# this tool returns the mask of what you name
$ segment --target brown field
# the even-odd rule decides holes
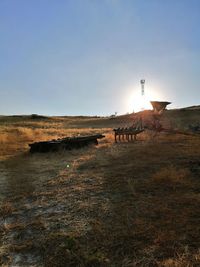
[[[115,144],[112,132],[113,127],[130,125],[132,121],[132,115],[118,117],[113,119],[96,117],[64,117],[32,118],[28,116],[0,116],[0,266],[90,267],[106,266],[111,267],[151,267],[155,266],[172,267],[185,267],[200,266],[200,135],[169,134],[163,133],[154,138],[150,132],[146,132],[140,136],[136,142],[127,142]],[[101,140],[98,146],[93,146],[75,150],[41,154],[28,154],[28,143],[35,141],[93,133],[104,133],[107,137]],[[200,109],[167,110],[163,117],[163,124],[175,128],[185,130],[189,124],[199,122]],[[144,116],[148,117],[150,113],[144,112]]]

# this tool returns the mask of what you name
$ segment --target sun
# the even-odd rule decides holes
[[[130,106],[131,104],[132,111],[137,112],[142,110],[146,110],[151,109],[150,98],[149,98],[146,96],[137,95],[133,95],[132,100]]]
[[[150,101],[157,101],[161,99],[162,98],[159,92],[154,90],[151,90],[149,89],[145,91],[145,95],[143,97],[139,88],[136,89],[132,91],[134,92],[128,97],[128,109],[129,113],[134,112],[138,112],[142,110],[147,110],[152,109],[152,107]]]

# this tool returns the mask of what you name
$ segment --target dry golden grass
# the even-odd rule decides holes
[[[162,134],[153,139],[149,137],[148,133],[144,133],[135,143],[114,143],[113,136],[111,131],[114,121],[100,118],[74,118],[71,122],[69,117],[42,121],[11,122],[0,127],[1,144],[2,168],[6,173],[6,184],[1,186],[6,189],[5,199],[1,207],[0,212],[3,218],[0,233],[1,240],[0,261],[1,265],[22,266],[32,266],[83,267],[88,266],[129,267],[138,266],[151,267],[156,266],[171,267],[200,266],[200,222],[199,208],[200,204],[200,183],[199,179],[200,167],[200,138],[195,136],[173,135]],[[104,132],[106,136],[97,147],[86,147],[79,150],[65,151],[55,153],[28,155],[27,151],[29,142],[73,135],[97,133]],[[97,127],[92,129],[92,123]],[[71,127],[77,125],[77,128]]]
[[[166,189],[167,188],[174,189],[174,190],[180,186],[190,186],[191,182],[188,178],[189,176],[190,178],[190,173],[188,169],[184,168],[186,169],[181,168],[179,169],[175,168],[177,167],[171,166],[166,167],[159,170],[154,174],[150,180],[150,183],[156,185],[157,185]]]
[[[81,129],[69,128],[62,127],[54,123],[50,124],[51,123],[43,123],[43,128],[37,128],[38,126],[36,123],[35,128],[31,127],[13,126],[12,124],[8,126],[4,126],[0,127],[0,144],[1,148],[0,153],[0,159],[5,159],[3,158],[11,156],[14,154],[23,152],[28,150],[28,144],[34,142],[48,140],[61,138],[69,136],[85,135],[98,133],[100,129],[85,128]],[[105,128],[101,129],[106,133],[111,129]]]

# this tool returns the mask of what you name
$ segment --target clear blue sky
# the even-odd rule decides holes
[[[114,113],[126,113],[128,109],[126,103],[133,90],[140,90],[139,79],[146,78],[146,90],[156,89],[163,98],[158,100],[168,100],[173,102],[172,108],[200,104],[200,91],[199,87],[200,67],[200,0],[194,0],[39,0],[0,0],[0,114],[29,114],[34,113],[50,115],[104,115]]]

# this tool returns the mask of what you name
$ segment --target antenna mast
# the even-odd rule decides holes
[[[141,94],[143,100],[144,98],[145,92],[144,87],[145,83],[145,79],[141,79],[140,81],[141,87]],[[144,107],[141,107],[141,110],[144,110]],[[143,101],[144,103],[144,100]]]
[[[145,93],[144,89],[145,81],[143,78],[141,81],[140,79],[141,87],[141,94],[143,97]]]

